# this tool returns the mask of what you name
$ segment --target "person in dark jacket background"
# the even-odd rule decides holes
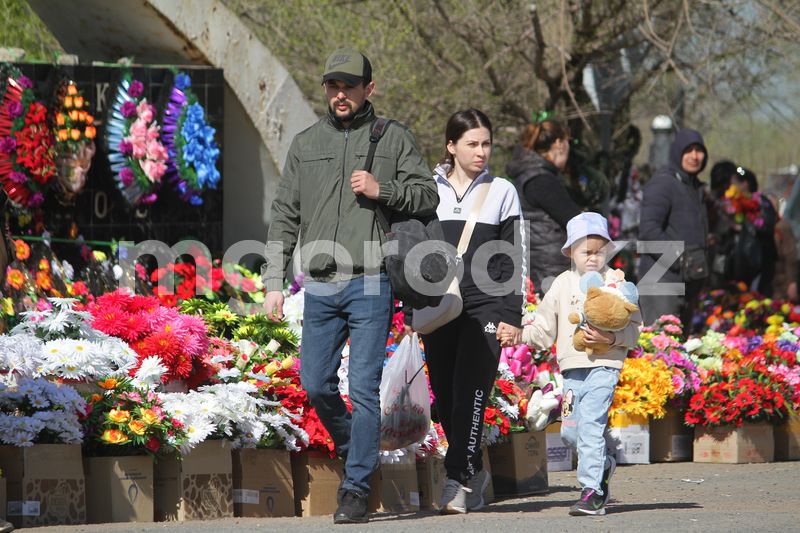
[[[514,179],[520,199],[524,218],[528,225],[528,246],[527,253],[530,277],[537,291],[546,292],[555,277],[570,267],[570,260],[561,253],[561,247],[566,238],[566,223],[582,211],[570,196],[560,173],[564,171],[569,157],[569,129],[554,119],[547,119],[527,126],[506,170],[510,177]]]
[[[683,129],[678,131],[670,149],[670,163],[659,169],[644,186],[639,233],[639,241],[682,241],[684,249],[699,246],[707,251],[708,225],[707,214],[704,202],[704,188],[697,175],[707,166],[708,154],[702,136],[695,130]],[[679,257],[668,252],[662,260],[672,264],[660,279],[656,270],[648,274],[658,260],[663,250],[653,250],[642,254],[638,271],[640,300],[645,325],[650,325],[662,315],[671,314],[680,317],[686,336],[691,332],[693,312],[706,279],[686,280],[681,271]],[[684,284],[684,293],[680,294],[663,284]]]

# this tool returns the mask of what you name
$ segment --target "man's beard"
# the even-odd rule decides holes
[[[350,107],[348,111],[345,115],[339,115],[337,110],[329,106],[334,115],[339,121],[344,122],[351,122],[355,117],[358,111],[359,110],[353,110]]]

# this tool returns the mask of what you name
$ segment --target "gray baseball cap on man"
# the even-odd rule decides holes
[[[355,86],[362,84],[366,85],[372,81],[372,68],[369,59],[357,50],[350,48],[340,48],[330,54],[325,63],[323,75],[323,82],[330,80],[340,80],[350,85]]]

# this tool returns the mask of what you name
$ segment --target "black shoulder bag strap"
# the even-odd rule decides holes
[[[374,157],[377,145],[388,127],[394,121],[379,116],[374,122],[372,126],[369,139],[370,143],[366,159],[364,170],[371,172]],[[372,206],[376,215],[378,222],[382,229],[387,235],[391,232],[391,228],[387,214],[383,206],[378,203],[377,200],[372,200]]]

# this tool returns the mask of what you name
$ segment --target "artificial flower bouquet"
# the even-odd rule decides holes
[[[750,332],[776,333],[781,331],[784,323],[792,323],[796,325],[800,322],[800,307],[783,301],[765,298],[761,299],[754,299],[748,302],[736,313],[734,321],[737,328],[730,333],[745,333]]]
[[[137,355],[124,341],[107,335],[89,325],[91,317],[87,312],[75,310],[76,299],[49,298],[49,309],[22,313],[23,320],[6,335],[0,335],[0,368],[4,372],[0,381],[11,383],[22,377],[43,377],[59,379],[74,383],[92,381],[105,376],[124,376],[137,364]]]
[[[182,423],[166,411],[160,397],[148,386],[148,377],[139,371],[140,386],[136,387],[130,379],[107,378],[96,383],[104,392],[91,394],[87,399],[86,414],[83,419],[85,438],[84,445],[89,456],[114,456],[147,454],[156,457],[174,453],[188,440]],[[157,375],[161,369],[157,368],[153,373]]]
[[[691,398],[684,416],[685,424],[691,426],[700,425],[705,427],[712,426],[730,425],[741,427],[744,422],[777,422],[787,417],[790,394],[790,387],[782,377],[772,374],[764,374],[747,367],[741,367],[738,371],[727,373],[720,373],[703,385]]]
[[[609,413],[610,417],[623,413],[651,418],[662,418],[666,413],[667,402],[674,396],[675,391],[672,380],[672,372],[663,359],[627,358],[620,373],[619,381],[615,389]]]
[[[99,297],[88,307],[92,317],[92,326],[102,332],[126,341],[138,355],[138,364],[130,371],[134,373],[147,357],[155,357],[167,368],[161,377],[162,384],[186,384],[189,388],[205,383],[213,373],[213,368],[208,365],[206,356],[209,344],[206,325],[200,317],[180,313],[177,309],[163,306],[155,297],[133,295],[124,288]]]
[[[225,303],[217,302],[210,302],[200,299],[191,299],[182,303],[180,307],[181,312],[201,318],[206,323],[209,333],[214,336],[236,341],[243,340],[248,340],[261,347],[265,347],[272,343],[272,353],[279,353],[285,355],[292,355],[296,353],[300,338],[288,328],[285,322],[274,322],[270,320],[262,313],[243,316],[238,314]]]
[[[224,283],[224,273],[222,268],[217,265],[213,265],[206,255],[196,254],[193,262],[183,261],[171,262],[165,267],[155,269],[150,275],[150,281],[154,288],[154,292],[164,306],[174,307],[187,300],[201,296],[205,299],[211,301],[219,299],[224,300],[217,295]],[[174,288],[164,282],[168,279],[176,282]]]
[[[740,224],[747,222],[751,222],[758,228],[762,227],[764,223],[762,209],[761,196],[759,192],[749,192],[740,190],[735,184],[731,184],[724,194],[723,203],[726,213],[732,217],[735,223]]]
[[[64,205],[73,205],[76,196],[83,190],[86,183],[91,162],[96,150],[94,140],[96,133],[94,118],[89,111],[90,107],[89,102],[83,96],[73,80],[63,80],[58,86],[55,97],[55,108],[52,114],[52,126],[54,134],[57,169],[56,180],[59,192],[59,201]]]
[[[70,386],[51,382],[42,378],[26,378],[18,378],[14,383],[0,383],[0,441],[5,444],[24,447],[36,444],[80,444],[83,439],[82,427],[79,418],[86,413],[86,404],[78,392]]]
[[[282,411],[296,420],[295,424],[307,434],[307,440],[306,449],[322,451],[332,458],[336,457],[335,445],[330,435],[323,425],[300,382],[300,359],[292,358],[292,365],[287,364],[288,358],[271,375],[267,372],[262,372],[259,377],[253,377],[263,398],[279,403]]]
[[[130,73],[125,73],[118,86],[110,110],[111,114],[107,122],[106,133],[108,155],[117,185],[129,205],[152,204],[157,198],[157,191],[167,170],[168,153],[165,147],[162,143],[160,129],[156,119],[156,111],[153,105],[149,103],[144,95],[144,85],[138,80],[133,79]]]
[[[165,409],[184,425],[188,439],[184,447],[184,451],[208,439],[229,439],[235,448],[284,448],[291,451],[299,451],[308,444],[308,436],[297,424],[300,417],[282,408],[280,403],[258,396],[259,387],[248,381],[223,384],[209,385],[187,393],[160,393]]]
[[[526,417],[528,401],[526,392],[517,385],[513,374],[505,364],[500,364],[498,373],[489,396],[484,413],[483,444],[491,445],[506,439],[509,433],[525,431],[524,421]]]
[[[702,380],[696,364],[692,359],[680,339],[683,333],[679,319],[673,315],[663,315],[651,326],[643,328],[637,347],[630,353],[631,357],[643,358],[652,361],[662,360],[672,374],[673,397],[670,403],[681,407],[698,388]]]

